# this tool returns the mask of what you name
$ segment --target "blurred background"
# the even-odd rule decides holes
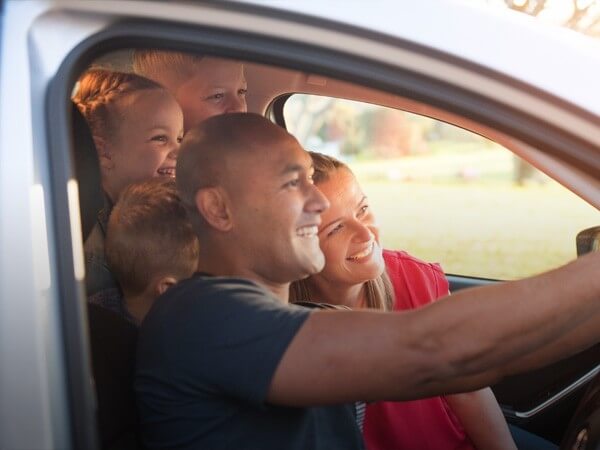
[[[287,101],[284,110],[287,127],[307,149],[332,155],[348,163],[357,176],[381,227],[384,248],[403,249],[422,259],[441,263],[447,273],[494,279],[515,279],[541,272],[565,263],[576,256],[575,236],[580,230],[600,224],[600,212],[595,208],[505,148],[479,135],[431,118],[370,104],[318,96],[297,94]]]
[[[596,0],[468,0],[472,3],[477,4],[483,4],[499,10],[504,9],[509,9],[533,16],[542,21],[559,26],[563,26],[571,29],[591,37],[600,38],[600,3]]]

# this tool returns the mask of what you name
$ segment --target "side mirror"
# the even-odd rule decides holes
[[[576,239],[577,255],[580,256],[593,251],[600,251],[600,226],[596,226],[583,230],[577,234]]]

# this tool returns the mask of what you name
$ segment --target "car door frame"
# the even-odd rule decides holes
[[[74,447],[94,448],[93,396],[89,382],[89,350],[85,327],[85,313],[82,284],[74,275],[73,231],[70,219],[73,213],[67,189],[68,181],[74,178],[68,102],[72,85],[81,69],[101,53],[122,48],[147,47],[195,51],[308,71],[366,85],[432,105],[478,121],[545,151],[588,173],[600,168],[600,161],[590,160],[589,156],[599,150],[598,144],[584,139],[513,106],[499,103],[478,93],[399,65],[395,66],[379,61],[371,55],[344,53],[334,49],[317,47],[310,43],[303,43],[301,37],[279,36],[220,28],[218,23],[203,24],[197,15],[195,22],[183,16],[183,8],[180,17],[173,21],[136,19],[132,10],[130,19],[124,18],[121,12],[113,11],[118,20],[94,33],[74,47],[60,65],[47,91],[45,127],[48,135],[48,156],[51,164],[51,207],[54,233],[51,237],[59,249],[53,262],[58,272],[59,298],[69,386],[69,403]],[[249,19],[266,17],[282,26],[302,23],[331,30],[342,35],[358,36],[371,43],[392,46],[434,61],[439,60],[471,71],[484,78],[504,82],[516,89],[588,122],[595,119],[588,113],[520,82],[456,57],[398,39],[335,22],[247,5],[227,4],[214,7],[244,15]]]

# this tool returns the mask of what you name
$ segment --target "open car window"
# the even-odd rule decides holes
[[[351,166],[370,201],[381,228],[384,248],[405,250],[426,260],[440,262],[448,274],[494,279],[517,279],[538,273],[566,263],[576,256],[575,236],[580,230],[597,225],[600,221],[598,210],[506,148],[477,134],[435,119],[377,105],[316,95],[294,94],[286,102],[284,108],[285,123],[289,131],[296,136],[305,148],[338,157]]]

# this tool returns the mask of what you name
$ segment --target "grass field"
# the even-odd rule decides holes
[[[351,165],[370,201],[382,229],[383,243],[386,248],[403,249],[422,259],[441,262],[446,272],[498,279],[513,279],[537,273],[557,266],[575,257],[575,235],[582,229],[600,224],[600,212],[558,184],[542,176],[517,187],[513,181],[513,156],[504,149],[461,145],[461,151],[435,151],[428,155],[381,161],[354,161]]]

